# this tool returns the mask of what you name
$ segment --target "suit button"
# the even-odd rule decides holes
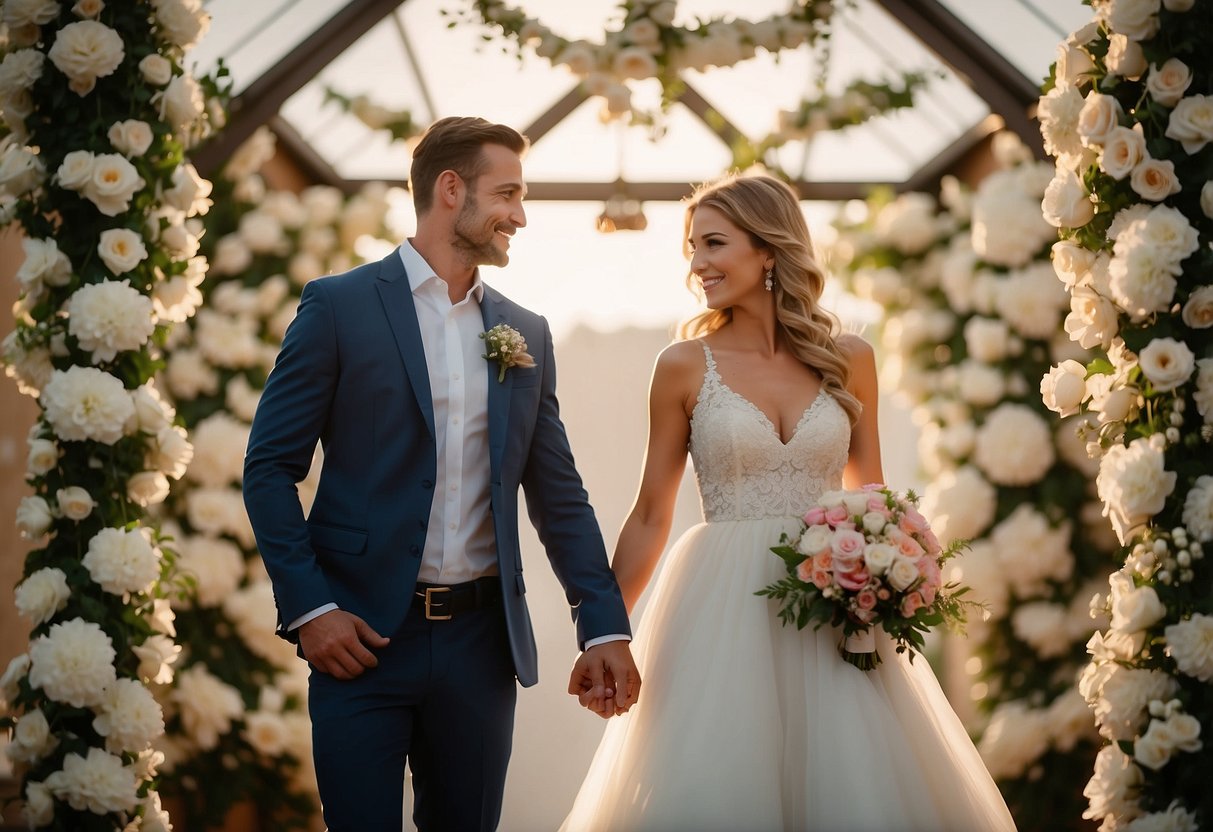
[[[422,481],[423,488],[428,490],[433,488],[434,484],[431,480],[427,479]]]

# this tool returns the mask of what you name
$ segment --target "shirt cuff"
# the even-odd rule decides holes
[[[305,614],[292,621],[287,628],[287,631],[292,631],[300,627],[304,624],[328,612],[339,608],[336,603],[328,603]]]
[[[599,645],[615,641],[631,641],[631,636],[624,634],[609,634],[585,641],[584,651]]]

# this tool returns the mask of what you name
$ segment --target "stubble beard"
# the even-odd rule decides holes
[[[473,195],[469,192],[467,201],[455,219],[452,238],[452,245],[469,267],[484,265],[501,267],[507,265],[509,260],[508,252],[494,246],[495,230],[488,230],[488,239],[477,239],[483,231],[476,225],[478,204]]]

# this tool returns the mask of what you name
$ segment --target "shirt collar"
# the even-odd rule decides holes
[[[441,280],[433,269],[424,258],[411,244],[411,240],[405,239],[399,246],[400,256],[405,269],[411,292],[415,295],[421,287],[430,282]],[[484,288],[478,268],[475,270],[473,284],[470,290],[470,294],[478,303],[482,300]]]

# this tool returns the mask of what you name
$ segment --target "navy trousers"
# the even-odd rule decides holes
[[[419,832],[492,832],[498,825],[512,738],[517,689],[500,601],[484,608],[466,611],[447,621],[427,621],[422,604],[414,604],[400,632],[390,635],[391,643],[377,653],[380,665],[347,682],[312,669],[308,703],[313,727],[314,757],[323,815],[330,832],[401,832],[405,762],[412,770],[415,798],[413,818]]]

